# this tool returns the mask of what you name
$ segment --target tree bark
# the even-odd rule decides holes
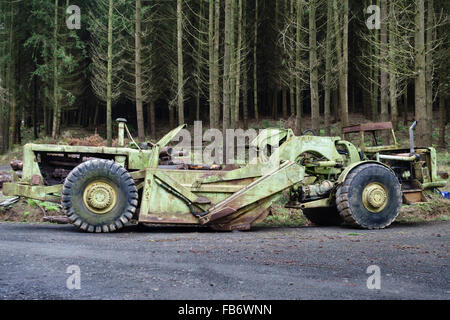
[[[112,78],[113,42],[113,0],[109,0],[108,26],[108,43],[107,78],[107,110],[106,114],[107,130],[107,144],[110,148],[112,145]]]
[[[231,39],[231,27],[232,5],[232,0],[225,0],[225,33],[224,56],[223,95],[223,132],[225,137],[226,130],[230,125],[230,108],[231,74],[231,46],[232,48]]]
[[[57,38],[58,30],[58,0],[55,0],[54,7],[55,5],[54,12],[54,27],[53,46],[54,44],[53,53],[53,100],[54,105],[53,110],[53,121],[52,138],[56,139],[59,134],[59,124],[61,113],[59,102],[59,97],[58,88],[59,84],[58,77],[58,36]]]
[[[148,102],[148,125],[150,128],[150,135],[152,139],[155,139],[156,137],[156,132],[155,107],[155,103],[153,100],[150,100],[149,104]]]
[[[380,41],[380,105],[381,121],[385,122],[389,120],[388,107],[389,96],[388,95],[388,75],[387,71],[388,67],[386,61],[388,53],[387,32],[387,0],[381,0],[381,18]],[[384,145],[387,145],[389,137],[387,132],[382,132],[382,140]]]
[[[214,10],[215,0],[209,0],[208,27],[208,32],[209,66],[209,122],[210,128],[214,128],[215,118],[215,111],[214,106],[215,108],[214,81],[214,59],[215,61],[214,52]]]
[[[403,97],[403,103],[404,107],[403,114],[403,122],[405,126],[408,124],[408,114],[409,110],[408,101],[408,84],[406,84],[405,91]]]
[[[330,123],[331,95],[331,69],[332,47],[332,31],[333,33],[332,24],[332,18],[333,10],[332,6],[329,1],[327,4],[327,25],[326,46],[325,61],[326,59],[325,66],[325,86],[324,109],[324,119],[325,135],[330,137],[331,133]]]
[[[235,128],[235,114],[234,110],[235,104],[235,94],[236,72],[236,54],[235,31],[235,18],[236,4],[236,0],[231,0],[230,23],[230,71],[229,75],[230,79],[229,94],[229,110],[230,114],[229,119],[229,128]]]
[[[320,121],[319,97],[318,78],[318,63],[317,59],[316,22],[316,0],[310,0],[309,17],[309,53],[310,85],[311,107],[311,117],[312,129],[316,131],[319,129]]]
[[[341,34],[341,30],[339,20],[339,12],[342,12],[338,8],[338,0],[334,0],[334,16],[335,24],[336,42],[337,54],[339,70],[339,87],[340,109],[341,126],[347,126],[349,122],[348,117],[348,0],[343,0],[343,35]]]
[[[248,74],[246,66],[247,64],[247,55],[246,53],[243,64],[244,68],[243,73],[243,86],[242,90],[243,100],[243,119],[244,129],[248,129]],[[243,6],[243,44],[247,44],[247,10],[246,1],[244,1]]]
[[[220,116],[221,111],[220,108],[221,101],[220,98],[220,82],[219,67],[220,45],[220,0],[215,0],[215,5],[214,38],[214,82],[214,124],[213,128],[219,128]]]
[[[300,73],[301,65],[301,50],[300,46],[301,40],[301,32],[303,9],[303,5],[302,0],[297,0],[297,8],[296,31],[296,67],[295,73],[297,74],[296,79],[296,130],[297,135],[301,135],[302,131],[302,95],[301,80],[298,75]]]
[[[224,64],[223,87],[223,119],[222,126],[224,143],[223,144],[224,148],[223,153],[224,159],[224,163],[227,163],[229,153],[227,149],[226,140],[226,131],[230,125],[231,89],[231,59],[232,51],[231,53],[232,46],[231,39],[232,41],[231,33],[234,31],[231,29],[232,25],[231,17],[232,18],[232,0],[225,0],[225,32],[224,55]]]
[[[398,130],[398,116],[397,93],[397,78],[395,73],[391,72],[389,75],[389,91],[391,110],[391,120],[394,126],[394,130]],[[395,50],[396,44],[394,32],[394,5],[391,0],[390,5],[390,18],[388,19],[389,23],[389,47],[390,57],[391,61],[394,61],[394,56],[393,51]]]
[[[177,99],[178,103],[178,121],[179,125],[185,124],[184,113],[184,77],[183,54],[183,21],[182,0],[177,0],[177,47],[178,69]]]
[[[443,148],[447,148],[446,133],[446,128],[447,120],[445,95],[446,94],[442,93],[439,100],[439,116],[440,120],[439,133],[439,146]]]
[[[10,149],[17,141],[16,132],[17,132],[16,127],[16,87],[15,78],[16,68],[15,61],[16,63],[15,52],[15,42],[14,23],[14,19],[15,15],[13,2],[11,0],[11,11],[9,49],[9,56],[10,60],[9,65],[9,83],[8,87],[10,96],[9,100],[10,102],[10,117],[11,129],[9,139],[9,145]]]
[[[235,126],[238,126],[240,109],[240,100],[241,78],[241,62],[242,40],[242,25],[243,7],[242,0],[238,0],[238,38],[237,42],[236,63],[236,72],[235,85],[234,114],[234,118]]]
[[[433,63],[433,59],[434,27],[434,0],[428,0],[427,2],[428,8],[427,6],[426,33],[426,68],[425,73],[426,81],[425,79],[426,87],[426,110],[427,114],[426,119],[427,119],[426,123],[427,127],[426,132],[427,132],[426,139],[426,145],[432,145],[433,123],[433,70],[434,66]]]
[[[138,137],[140,141],[145,141],[145,131],[144,122],[143,107],[142,80],[141,52],[142,47],[141,42],[141,15],[142,5],[141,0],[136,0],[136,11],[135,34],[135,64],[136,98],[136,109],[137,119],[138,133]]]
[[[415,70],[416,74],[415,81],[415,118],[418,122],[417,129],[417,145],[424,146],[427,144],[427,127],[426,90],[426,80],[425,73],[426,69],[425,52],[425,42],[424,44],[425,37],[424,8],[424,0],[417,0],[416,14],[415,19]]]
[[[195,101],[196,105],[196,110],[195,119],[200,122],[201,115],[200,117],[201,97],[201,77],[202,57],[203,37],[202,32],[203,34],[203,16],[204,6],[203,1],[200,1],[200,10],[198,20],[198,27],[197,25],[198,30],[197,35],[197,53],[196,62],[197,84]]]
[[[258,96],[258,79],[257,75],[258,71],[257,50],[258,32],[258,28],[259,22],[258,18],[259,12],[258,14],[259,6],[259,0],[255,0],[255,11],[254,32],[253,55],[253,88],[254,110],[254,115],[255,119],[258,123],[259,119]]]

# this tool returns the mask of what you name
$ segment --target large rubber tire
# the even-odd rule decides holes
[[[132,218],[138,204],[138,192],[134,181],[128,172],[121,166],[112,161],[104,160],[92,160],[83,163],[72,170],[64,182],[62,194],[62,204],[66,214],[75,226],[80,229],[87,232],[112,232],[121,229]],[[86,187],[96,182],[108,183],[114,191],[115,199],[108,211],[101,214],[96,213],[90,210],[83,199]]]
[[[316,225],[321,226],[338,226],[342,224],[343,220],[338,212],[336,207],[322,207],[324,208],[319,208],[303,209],[302,211],[305,217],[311,222]]]
[[[395,174],[387,168],[381,165],[374,163],[369,163],[357,167],[350,172],[343,183],[338,188],[336,194],[336,202],[339,213],[343,219],[345,224],[368,229],[381,229],[390,225],[397,217],[402,204],[402,195],[401,186]],[[370,184],[377,184],[383,186],[387,197],[384,205],[380,207],[378,212],[374,212],[366,207],[363,201],[363,193]]]

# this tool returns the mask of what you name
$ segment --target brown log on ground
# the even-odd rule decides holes
[[[44,216],[43,219],[44,222],[54,223],[61,224],[70,224],[71,222],[71,221],[68,217],[62,216]]]

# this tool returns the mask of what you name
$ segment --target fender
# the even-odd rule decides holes
[[[363,165],[368,163],[372,163],[381,165],[385,167],[395,174],[395,172],[388,166],[380,162],[372,160],[366,160],[368,161],[363,161],[351,164],[351,165],[345,168],[345,169],[340,175],[337,182],[337,185],[339,185],[343,183],[347,176],[352,170],[361,165]]]

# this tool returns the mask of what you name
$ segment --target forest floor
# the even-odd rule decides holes
[[[36,223],[43,223],[43,216],[56,216],[63,215],[58,205],[41,201],[20,199],[17,204],[4,208],[0,208],[0,221],[6,221]],[[450,221],[450,201],[434,195],[429,202],[402,207],[400,214],[396,221],[400,223],[410,223],[430,221]],[[24,130],[23,143],[31,142],[41,144],[63,144],[96,146],[105,145],[105,140],[98,134],[96,129],[91,130],[77,127],[70,127],[63,130],[63,135],[57,140],[47,137],[43,137],[36,140],[31,139],[32,135],[30,131]],[[262,225],[269,226],[294,227],[311,225],[299,210],[288,209],[284,208],[285,196],[284,198],[273,206],[272,213]],[[433,135],[433,146],[437,148],[438,166],[438,171],[450,172],[450,130],[447,130],[446,140],[448,144],[446,148],[438,148],[438,119],[435,119],[436,123]],[[15,146],[12,151],[0,157],[0,175],[11,173],[9,162],[14,159],[22,159],[22,146]],[[269,127],[294,127],[295,123],[289,121],[277,121],[270,119],[263,119],[258,122],[250,122],[249,127],[257,130]],[[397,139],[401,147],[407,148],[409,144],[408,126],[401,124],[396,134]],[[352,124],[371,122],[358,114],[352,114],[350,118]],[[157,132],[158,139],[167,133],[167,129],[162,129]],[[332,135],[338,135],[338,127],[335,123],[332,127]],[[450,179],[447,179],[447,185],[441,190],[450,191]],[[307,119],[303,122],[303,128],[308,128],[311,120]],[[0,202],[5,199],[0,188]],[[168,126],[159,126],[165,128]]]

